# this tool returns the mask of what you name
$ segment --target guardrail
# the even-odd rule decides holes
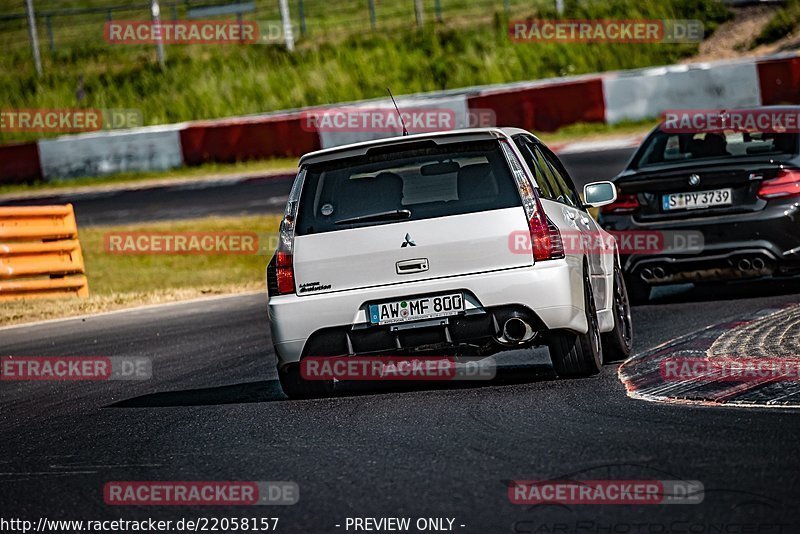
[[[77,227],[72,204],[48,206],[0,207],[0,300],[64,296],[86,297],[89,293],[83,258],[77,232]]]

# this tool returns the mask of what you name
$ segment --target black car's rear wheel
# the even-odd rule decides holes
[[[552,361],[557,374],[562,377],[585,377],[599,373],[602,365],[602,346],[593,294],[588,272],[587,270],[584,276],[584,300],[588,326],[586,334],[578,334],[568,331],[558,330],[551,333],[548,345]]]

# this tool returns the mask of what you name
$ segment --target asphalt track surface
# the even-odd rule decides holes
[[[286,401],[279,388],[266,318],[266,296],[258,294],[207,300],[0,330],[0,354],[26,356],[143,356],[153,359],[153,379],[134,382],[0,382],[0,517],[32,519],[171,519],[207,517],[279,517],[278,533],[344,533],[347,517],[455,517],[455,532],[731,533],[800,533],[800,420],[794,410],[653,404],[628,398],[616,375],[616,364],[606,365],[600,376],[579,380],[556,380],[546,350],[520,351],[497,358],[502,367],[495,382],[456,387],[436,383],[408,390],[372,389],[320,400]],[[735,284],[726,288],[681,286],[658,291],[652,303],[634,308],[635,351],[642,351],[674,338],[767,307],[798,300],[800,281]],[[107,481],[192,480],[294,481],[300,486],[300,503],[284,507],[112,507],[104,504],[102,488]],[[507,495],[508,480],[697,480],[705,487],[701,504],[524,506],[512,504]]]
[[[294,176],[264,178],[254,179],[239,183],[221,183],[184,185],[180,187],[111,192],[88,195],[60,195],[31,199],[7,201],[0,200],[0,205],[36,205],[73,203],[79,226],[123,224],[158,220],[196,218],[211,215],[219,216],[249,214],[282,213]],[[568,154],[561,158],[581,188],[584,182],[611,178],[623,167],[632,153],[632,148],[582,154]]]

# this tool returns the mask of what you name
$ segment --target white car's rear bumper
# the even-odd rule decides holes
[[[535,314],[547,329],[567,329],[584,334],[588,328],[583,307],[582,268],[569,264],[567,259],[544,261],[528,267],[485,273],[390,285],[366,289],[303,296],[291,295],[276,296],[270,299],[268,307],[273,340],[280,365],[300,361],[307,341],[314,333],[327,328],[367,324],[365,310],[368,302],[389,301],[414,295],[441,293],[462,290],[478,309],[513,305],[525,307]]]

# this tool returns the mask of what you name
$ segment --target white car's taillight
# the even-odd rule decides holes
[[[538,210],[536,215],[529,220],[529,229],[531,237],[533,256],[536,261],[564,258],[564,245],[558,228],[545,216],[540,216],[544,211]]]
[[[533,256],[535,261],[564,258],[564,248],[561,235],[557,227],[547,218],[540,200],[535,191],[531,181],[526,175],[521,163],[517,157],[508,141],[501,139],[500,144],[510,166],[522,200],[528,222]]]
[[[295,229],[299,203],[305,177],[305,170],[303,169],[295,180],[290,193],[283,219],[280,225],[278,244],[275,256],[275,271],[278,295],[295,293],[295,281],[293,264]]]

